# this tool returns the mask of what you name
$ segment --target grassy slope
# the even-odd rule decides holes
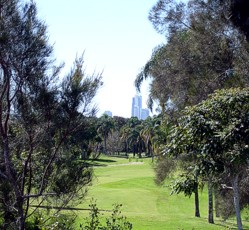
[[[112,208],[112,204],[116,203],[123,204],[122,212],[133,225],[133,230],[185,229],[206,229],[236,229],[234,225],[235,221],[231,219],[231,223],[227,222],[224,223],[216,219],[215,221],[216,225],[207,224],[207,195],[205,191],[200,194],[201,218],[194,218],[194,204],[193,197],[189,198],[182,195],[169,196],[170,190],[166,187],[157,187],[153,181],[154,174],[150,159],[143,159],[143,161],[133,159],[130,162],[128,159],[114,158],[102,158],[102,161],[98,161],[98,165],[103,165],[95,168],[95,176],[93,186],[90,188],[88,196],[82,206],[80,207],[87,208],[91,198],[94,197],[97,201],[98,209],[111,210]],[[83,217],[88,215],[85,212],[81,212],[81,223]],[[249,226],[249,224],[244,221],[244,225]]]

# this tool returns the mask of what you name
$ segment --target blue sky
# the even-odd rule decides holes
[[[156,33],[148,19],[148,13],[157,0],[73,0],[69,1],[63,0],[41,0],[37,2],[39,17],[47,23],[50,43],[54,45],[54,54],[58,62],[65,62],[64,72],[68,72],[71,67],[76,56],[85,52],[84,56],[86,73],[103,72],[103,80],[104,84],[97,94],[95,101],[99,108],[99,116],[106,110],[112,111],[113,115],[127,117],[131,117],[131,106],[132,98],[136,92],[134,85],[134,79],[151,55],[153,48],[165,41],[164,37]],[[148,94],[148,83],[142,86],[143,107],[145,107]]]

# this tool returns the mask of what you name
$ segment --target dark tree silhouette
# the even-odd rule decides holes
[[[249,41],[249,1],[247,0],[232,0],[231,3],[230,9],[231,11],[231,20],[234,25],[246,36],[247,41]]]

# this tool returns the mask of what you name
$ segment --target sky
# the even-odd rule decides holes
[[[54,45],[54,55],[59,63],[65,62],[65,66],[63,71],[64,75],[70,70],[77,55],[80,56],[84,51],[84,57],[86,73],[90,75],[95,72],[98,73],[103,72],[103,85],[98,92],[96,96],[95,101],[99,109],[98,116],[102,115],[105,111],[111,111],[114,116],[131,117],[131,111],[132,97],[136,95],[136,90],[134,86],[134,80],[141,69],[150,58],[152,52],[155,47],[165,42],[165,38],[156,32],[148,18],[149,11],[158,0],[73,0],[69,1],[63,0],[37,0],[38,14],[39,18],[48,26],[49,42]],[[142,86],[143,107],[145,108],[149,90],[149,82],[145,82]]]

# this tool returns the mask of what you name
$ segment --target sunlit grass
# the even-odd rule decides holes
[[[207,224],[207,194],[205,189],[200,195],[201,218],[194,218],[194,202],[193,197],[189,198],[181,194],[170,196],[170,191],[167,186],[159,187],[154,184],[154,176],[153,165],[150,158],[137,159],[133,158],[128,159],[109,157],[102,157],[97,163],[101,162],[100,166],[94,168],[94,177],[93,186],[90,187],[88,195],[85,201],[79,206],[82,208],[87,208],[92,198],[96,199],[99,209],[104,210],[111,210],[114,203],[123,204],[122,212],[133,225],[133,229],[138,230],[187,229],[209,230],[222,229],[236,229],[235,220],[225,222],[215,218],[215,224]],[[88,213],[84,211],[79,211],[79,216],[78,223],[83,222],[84,217],[88,216]],[[249,224],[244,221],[245,229],[249,229]],[[108,216],[109,212],[103,212],[103,216]]]

